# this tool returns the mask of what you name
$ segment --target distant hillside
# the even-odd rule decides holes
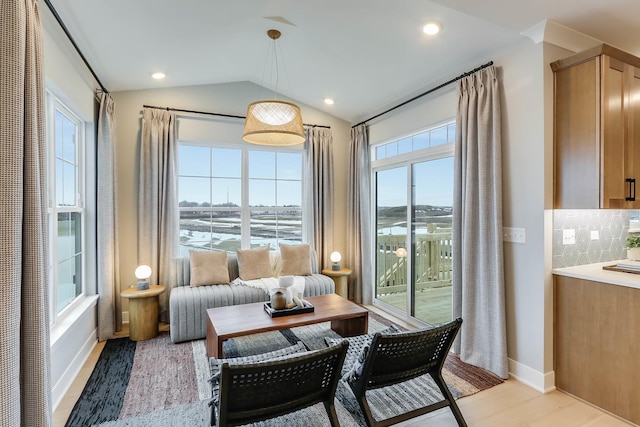
[[[423,217],[452,216],[452,207],[448,206],[416,205],[416,215],[418,218]],[[378,207],[378,218],[401,218],[406,217],[407,206],[396,206],[394,207]]]

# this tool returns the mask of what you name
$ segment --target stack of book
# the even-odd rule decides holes
[[[622,269],[640,272],[640,261],[625,260],[617,263],[617,267]]]

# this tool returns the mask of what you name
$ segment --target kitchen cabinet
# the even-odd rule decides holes
[[[586,401],[636,424],[640,424],[640,355],[640,289],[578,278],[554,275],[554,360],[555,382],[557,388]],[[615,273],[623,276],[630,273]]]
[[[597,47],[552,63],[551,67],[554,72],[554,143],[555,150],[554,167],[554,207],[558,209],[594,209],[599,208],[640,209],[640,144],[640,58],[604,44]]]

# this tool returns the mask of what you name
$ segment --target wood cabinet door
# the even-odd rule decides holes
[[[640,144],[637,140],[640,135],[635,135],[634,128],[640,125],[640,110],[637,97],[640,96],[640,78],[636,76],[636,68],[617,59],[603,55],[602,64],[602,103],[601,107],[602,117],[601,130],[602,134],[601,201],[601,208],[640,208],[640,193],[636,194],[636,185],[640,184]]]
[[[626,178],[635,179],[635,181],[626,183],[627,188],[626,191],[635,197],[636,201],[628,201],[626,207],[634,209],[640,209],[640,168],[640,68],[629,65],[627,65],[626,81],[628,89],[627,94],[627,124],[626,128],[627,132],[625,152],[625,168]]]

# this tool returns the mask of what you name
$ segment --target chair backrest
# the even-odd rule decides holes
[[[346,340],[338,345],[292,357],[269,362],[241,365],[231,365],[224,363],[220,369],[219,410],[219,425],[239,425],[272,418],[302,409],[320,402],[333,402],[348,344]]]
[[[375,334],[366,358],[362,366],[361,379],[365,382],[364,387],[368,389],[383,387],[406,381],[431,372],[440,372],[462,322],[460,318],[449,323],[435,328],[391,334]]]

